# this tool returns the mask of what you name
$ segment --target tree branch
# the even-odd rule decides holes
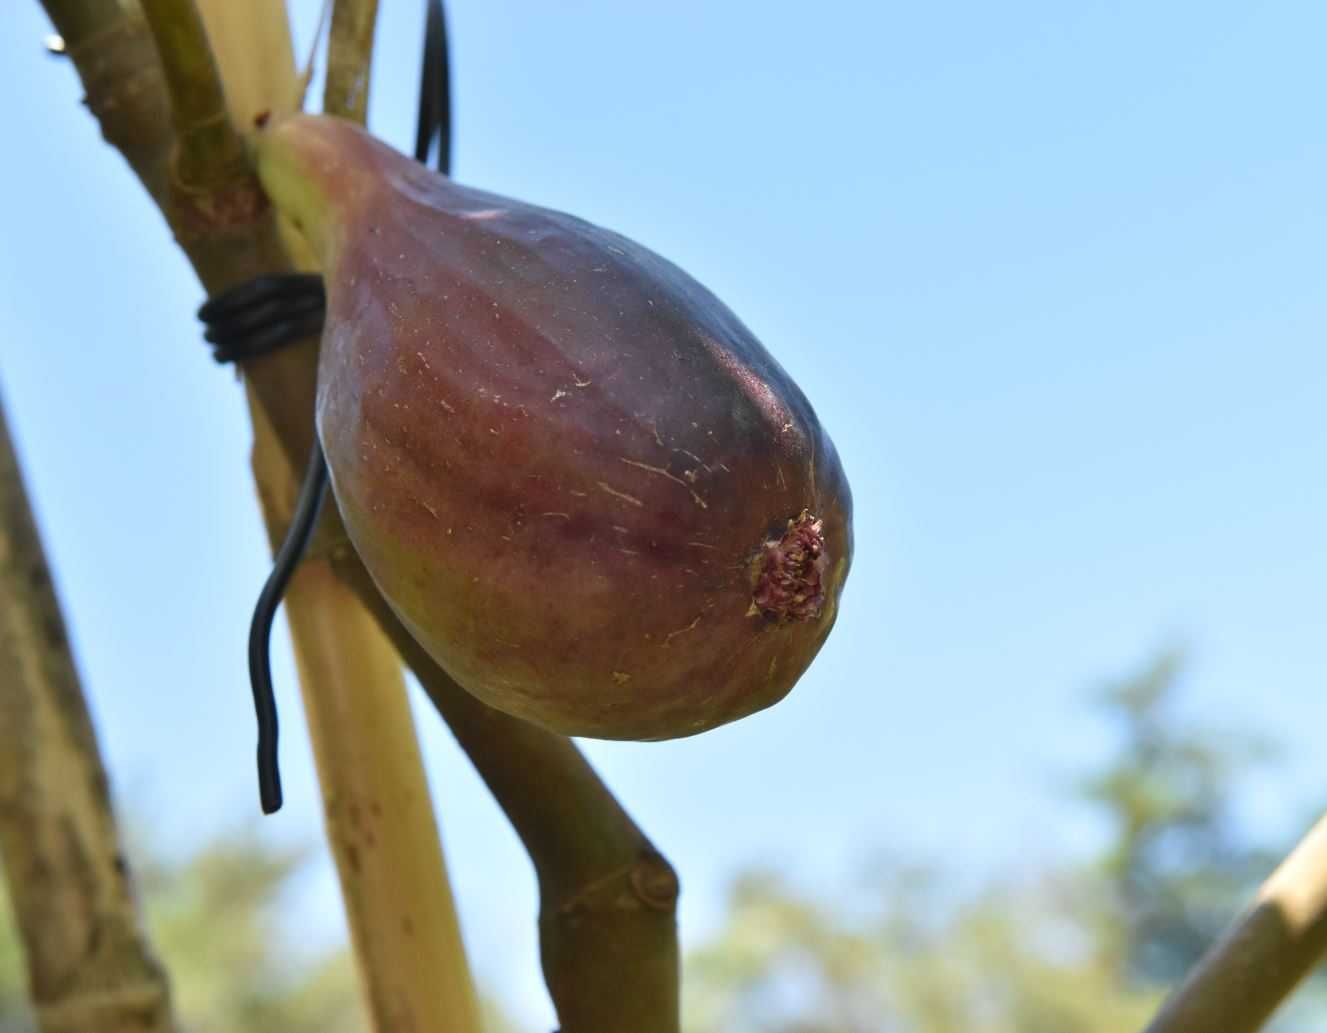
[[[324,96],[324,112],[345,117],[363,125],[366,117],[377,8],[377,0],[335,0],[329,37],[327,74]]]
[[[224,90],[201,15],[192,0],[140,0],[143,13],[156,44],[157,54],[165,76],[177,139],[175,171],[181,188],[192,193],[208,193],[226,189],[242,178],[246,163],[242,138],[230,122]]]
[[[82,45],[89,39],[113,28],[127,14],[121,7],[120,0],[44,0],[44,5],[50,18],[57,26],[68,51]]]
[[[565,1033],[593,1033],[628,1030],[638,1033],[674,1033],[679,1027],[679,962],[676,933],[677,874],[643,834],[570,740],[486,707],[454,682],[426,653],[391,612],[354,554],[342,554],[337,570],[373,612],[423,686],[518,833],[536,869],[540,890],[540,941],[544,975]]]
[[[138,17],[125,10],[117,0],[44,0],[45,9],[62,37],[86,91],[86,101],[108,143],[122,154],[152,197],[163,205],[168,191],[170,155],[174,139],[169,104],[153,40]]]
[[[1252,905],[1234,922],[1173,993],[1144,1033],[1255,1033],[1327,951],[1327,815],[1321,819],[1261,887]]]
[[[7,673],[0,683],[0,853],[25,951],[31,999],[42,1033],[170,1033],[176,1029],[167,978],[142,930],[127,863],[122,852],[105,772],[66,636],[64,623],[8,431],[0,410],[0,668]]]

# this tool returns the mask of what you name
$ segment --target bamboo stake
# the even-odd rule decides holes
[[[486,708],[469,697],[416,647],[408,659],[521,836],[539,871],[545,975],[565,1033],[676,1033],[678,1026],[677,950],[675,926],[676,876],[568,740]],[[169,192],[155,195],[206,288],[213,293],[250,276],[290,268],[290,259],[270,209],[198,202],[182,205]],[[266,413],[289,464],[302,465],[311,448],[317,341],[310,340],[245,364],[246,385]],[[329,513],[322,536],[340,578],[352,587],[399,649],[413,642],[386,606],[337,526],[336,513]],[[92,109],[106,112],[102,128],[108,139],[122,139],[143,117],[160,117],[160,97],[145,90],[165,91],[159,77],[131,96],[117,95],[113,112],[90,93],[95,80],[83,77]],[[123,151],[147,186],[160,165],[152,148]],[[117,28],[116,46],[140,45],[143,27],[127,19]],[[241,196],[249,187],[247,173],[232,183],[216,185],[216,194]],[[76,0],[42,0],[62,33],[61,12]],[[88,47],[79,68],[114,58]]]
[[[0,854],[24,948],[31,1001],[42,1033],[172,1033],[179,1028],[172,1013],[168,980],[144,933],[110,798],[109,784],[70,649],[51,577],[4,418],[0,410],[0,669],[6,673],[0,680]]]
[[[479,1033],[479,1013],[398,656],[356,599],[334,578],[326,559],[309,558],[289,585],[285,602],[320,784],[327,836],[336,864],[358,971],[373,1028],[381,1033],[414,1030]],[[211,0],[200,6],[225,87],[228,106],[237,124],[248,124],[259,111],[279,111],[297,101],[301,90],[283,6],[249,0]],[[253,469],[274,548],[293,510],[298,483],[260,406],[250,397],[254,435]],[[355,55],[367,67],[368,51]]]
[[[236,127],[250,126],[261,112],[281,115],[301,108],[303,83],[297,70],[285,4],[266,0],[196,0],[216,60],[231,120]]]
[[[1144,1033],[1255,1033],[1327,952],[1327,816],[1322,818],[1266,881],[1250,906],[1227,930],[1168,999]]]
[[[360,596],[371,606],[517,831],[534,865],[539,885],[541,963],[564,1033],[674,1033],[679,1027],[679,959],[675,911],[679,890],[677,874],[621,806],[570,740],[490,709],[457,685],[427,654],[392,615],[379,595],[366,599],[363,566],[342,569],[342,576],[360,588]]]
[[[336,863],[359,973],[375,1030],[384,1031],[436,1030],[440,1033],[480,1033],[480,1016],[398,655],[356,598],[335,575],[325,555],[305,559],[289,585],[284,605],[291,631],[322,794],[326,832]],[[274,541],[280,538],[299,487],[260,408],[254,407],[254,471]]]

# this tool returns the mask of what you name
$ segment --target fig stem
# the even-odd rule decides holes
[[[335,167],[339,159],[331,152],[312,154],[301,152],[289,145],[287,134],[282,131],[286,119],[274,118],[255,130],[249,138],[253,163],[266,194],[279,211],[288,218],[313,251],[320,266],[325,267],[328,263],[334,216],[328,197],[324,195],[323,186],[315,172],[317,166]]]

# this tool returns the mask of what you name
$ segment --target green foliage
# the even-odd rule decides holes
[[[144,898],[153,942],[169,971],[177,1013],[188,1033],[364,1033],[369,1029],[351,956],[345,948],[314,957],[304,953],[281,918],[281,896],[305,860],[299,853],[279,851],[246,834],[223,836],[182,863],[172,863],[147,850],[137,850],[136,873]],[[0,907],[0,1033],[36,1033],[26,1002],[19,942],[7,911]],[[510,1029],[494,1005],[486,1002],[486,1030],[503,1033]]]
[[[1240,776],[1273,754],[1266,744],[1247,733],[1195,726],[1175,715],[1175,699],[1182,668],[1181,656],[1167,652],[1137,676],[1107,687],[1099,698],[1103,712],[1118,727],[1120,746],[1109,764],[1083,781],[1086,800],[1108,819],[1113,840],[1098,863],[1106,881],[1125,977],[1169,984],[1181,978],[1228,922],[1235,902],[1273,866],[1276,856],[1249,843],[1232,810]]]
[[[317,959],[300,958],[277,923],[279,896],[300,865],[298,855],[278,852],[247,836],[216,842],[178,868],[151,865],[142,878],[154,942],[170,969],[177,1007],[192,1033],[225,1033],[256,1030],[321,1031],[328,1033],[358,1033],[366,1028],[352,964],[345,951]]]
[[[895,868],[860,890],[851,909],[814,900],[772,877],[746,877],[735,887],[726,926],[714,941],[690,956],[684,987],[688,1033],[962,1033],[1114,1033],[1140,1028],[1160,1000],[1156,991],[1123,987],[1093,957],[1094,943],[1083,934],[1091,919],[1080,902],[1094,897],[1081,882],[1048,880],[1024,886],[1003,885],[956,907],[936,875]]]
[[[177,1011],[189,1033],[362,1033],[366,1028],[352,961],[344,951],[314,958],[300,958],[276,921],[279,897],[300,864],[299,856],[276,851],[245,835],[221,838],[180,865],[149,857],[137,870],[155,946],[169,967]],[[0,920],[0,1033],[31,1033],[35,1029],[25,1003],[20,948],[10,920]]]

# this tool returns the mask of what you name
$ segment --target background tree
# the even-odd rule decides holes
[[[1165,652],[1135,676],[1107,686],[1097,700],[1102,713],[1118,730],[1118,748],[1110,760],[1082,782],[1086,800],[1111,828],[1111,841],[1098,862],[1107,893],[1102,934],[1117,962],[1120,977],[1167,985],[1181,979],[1228,923],[1234,909],[1276,862],[1276,852],[1250,841],[1233,811],[1242,776],[1276,755],[1272,745],[1250,733],[1194,724],[1175,712],[1184,663],[1179,652]]]
[[[1087,861],[995,880],[978,893],[962,893],[941,867],[894,863],[880,866],[842,899],[820,900],[769,873],[750,873],[735,883],[724,928],[690,956],[683,989],[689,1033],[965,1033],[976,1028],[997,1033],[1112,1033],[1144,1027],[1170,985],[1199,957],[1274,863],[1275,855],[1253,839],[1234,814],[1242,777],[1273,752],[1252,735],[1192,726],[1177,711],[1183,659],[1174,652],[1163,654],[1137,674],[1105,688],[1096,702],[1118,732],[1117,745],[1105,761],[1081,781],[1083,804],[1105,820],[1108,841]],[[1313,988],[1305,988],[1272,1028],[1287,1033],[1307,1033],[1327,1027],[1312,1021]]]

